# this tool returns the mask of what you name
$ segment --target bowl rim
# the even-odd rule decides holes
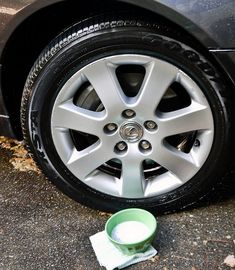
[[[140,244],[150,239],[156,232],[158,226],[158,222],[156,217],[151,213],[148,211],[144,209],[138,208],[126,208],[128,209],[121,210],[117,212],[110,217],[109,218],[106,222],[105,227],[105,231],[107,236],[109,240],[118,245],[123,246],[131,246]],[[153,219],[155,224],[154,225],[154,229],[149,233],[148,237],[144,238],[144,239],[137,242],[123,243],[119,242],[115,240],[108,234],[107,229],[109,223],[111,219],[115,218],[115,217],[124,212],[131,211],[133,210],[143,212],[144,212],[150,215]],[[119,224],[121,224],[120,222]]]

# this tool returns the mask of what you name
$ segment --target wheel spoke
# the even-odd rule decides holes
[[[151,159],[152,159],[162,166],[168,170],[181,180],[183,183],[188,180],[191,176],[193,174],[197,172],[199,167],[196,160],[194,159],[190,153],[187,154],[177,150],[173,147],[170,145],[166,144],[159,144],[157,148],[151,155]]]
[[[107,146],[102,144],[101,142],[98,142],[81,151],[77,151],[76,149],[73,150],[69,159],[67,163],[68,168],[72,171],[74,172],[79,179],[83,180],[96,169],[103,164],[113,158],[113,153]]]
[[[113,65],[109,62],[104,59],[104,60],[98,62],[94,65],[88,65],[82,72],[92,85],[97,93],[105,108],[108,112],[108,114],[114,114],[123,110],[126,106],[127,98],[124,94],[118,82]]]
[[[168,88],[176,79],[178,72],[177,68],[164,62],[159,60],[155,60],[150,63],[146,68],[146,75],[139,93],[137,99],[136,105],[139,110],[145,113],[145,115],[149,115],[149,118],[153,116],[155,111],[163,96]]]
[[[101,132],[102,128],[102,124],[104,117],[104,113],[102,112],[95,112],[83,109],[74,105],[71,99],[68,101],[63,103],[55,108],[52,117],[52,126],[66,128],[91,134],[99,136]]]
[[[210,110],[209,108],[203,105],[193,102],[190,106],[173,112],[159,114],[158,122],[159,126],[159,130],[161,130],[161,137],[165,137],[182,133],[187,132],[201,130],[209,130],[213,129],[213,121]]]
[[[138,160],[139,159],[133,157],[132,159],[127,159],[129,160],[123,159],[122,162],[122,174],[121,178],[122,182],[122,187],[121,194],[123,197],[134,198],[143,197],[144,195],[144,177],[142,161]]]

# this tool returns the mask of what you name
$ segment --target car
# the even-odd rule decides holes
[[[11,137],[24,141],[27,148],[39,167],[52,182],[66,194],[81,203],[100,210],[113,212],[123,208],[136,207],[147,209],[155,213],[165,213],[183,209],[200,201],[231,169],[234,161],[234,132],[235,40],[235,0],[190,0],[105,0],[101,1],[39,0],[2,0],[0,7],[0,86],[0,135]]]

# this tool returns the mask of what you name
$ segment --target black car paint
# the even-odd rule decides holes
[[[115,0],[144,8],[164,17],[183,28],[193,36],[210,51],[210,52],[229,76],[235,86],[235,4],[234,0],[148,0]],[[46,7],[67,0],[2,0],[0,4],[0,91],[0,135],[4,135],[14,137],[7,111],[4,105],[4,97],[2,97],[1,85],[2,69],[2,56],[7,45],[9,39],[20,24],[26,19],[39,10]]]

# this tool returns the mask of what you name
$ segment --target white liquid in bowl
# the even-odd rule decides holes
[[[133,243],[141,241],[148,237],[150,233],[149,229],[146,225],[141,222],[135,221],[128,221],[121,223],[114,227],[114,228],[112,231],[111,237],[116,241],[123,244]]]

